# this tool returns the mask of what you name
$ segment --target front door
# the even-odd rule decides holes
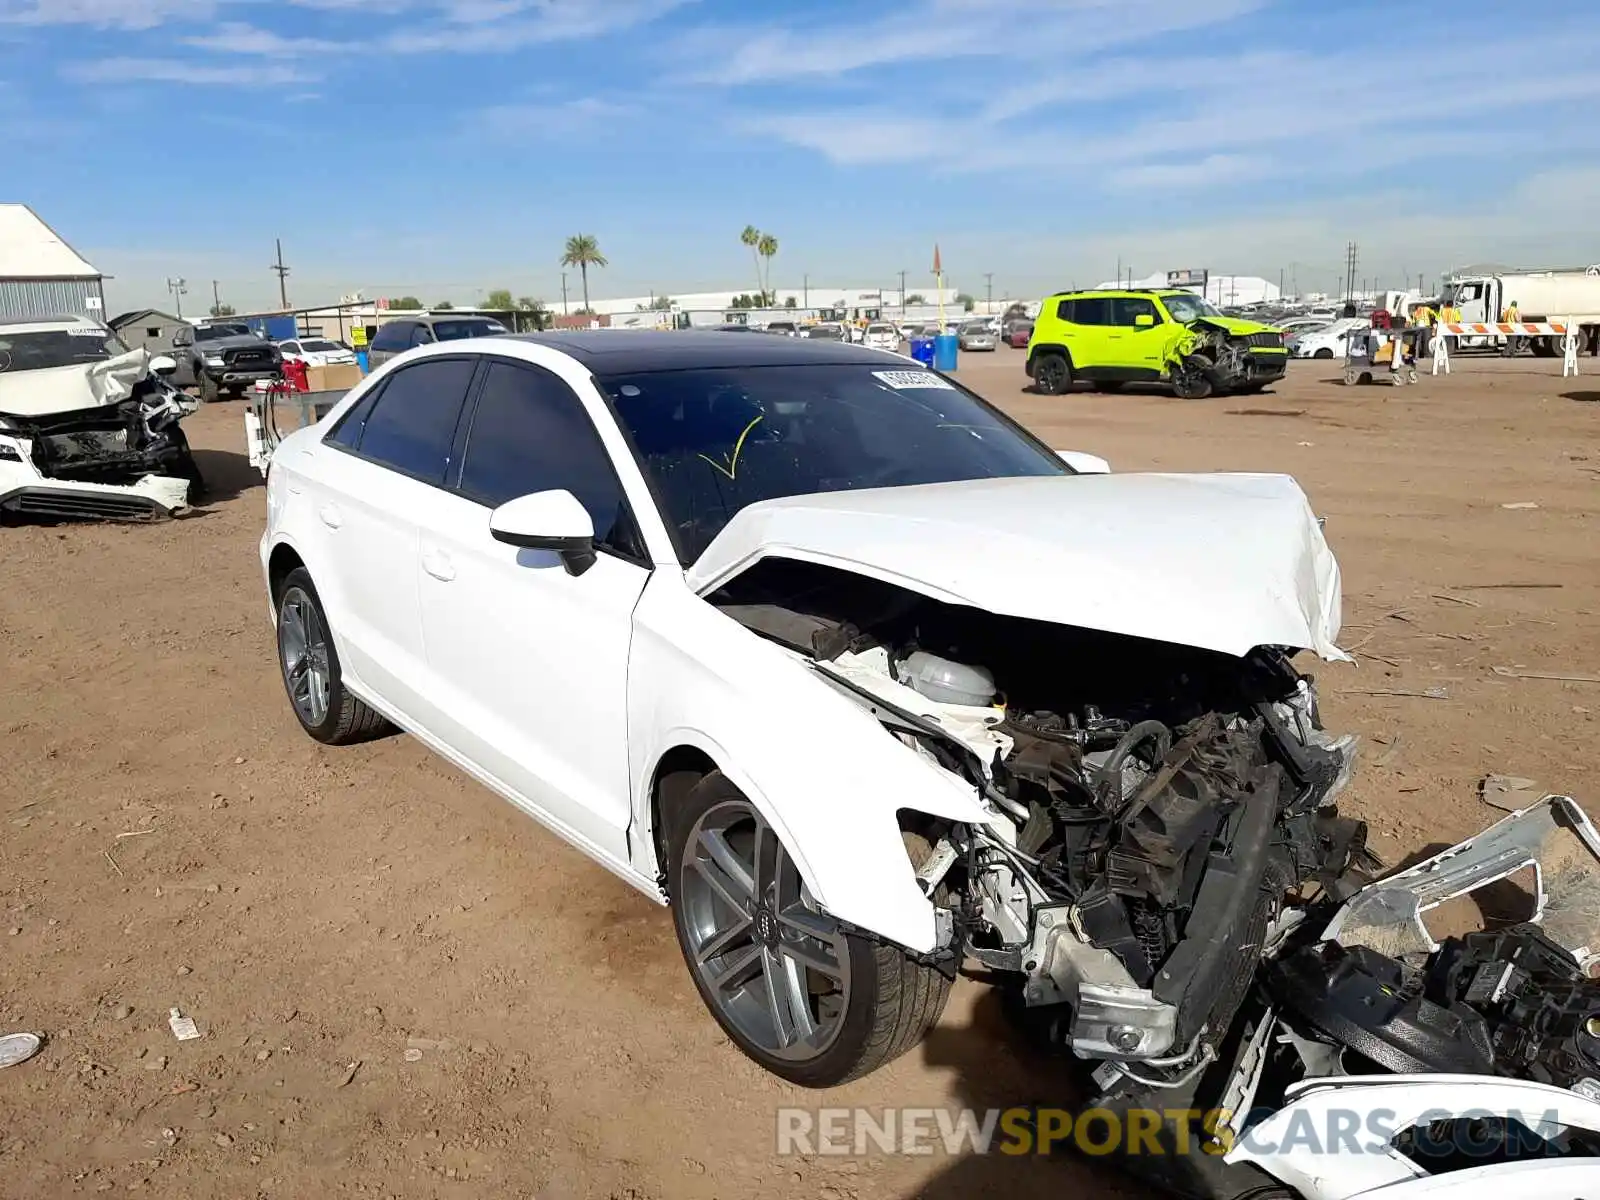
[[[649,575],[646,557],[614,468],[581,401],[560,378],[531,364],[491,358],[467,428],[458,484],[429,509],[420,531],[419,575],[423,636],[447,740],[538,817],[609,861],[626,864],[631,791],[627,752],[627,676],[633,612]],[[580,575],[569,574],[558,555],[501,544],[489,532],[492,509],[519,496],[552,489],[567,489],[582,503],[594,523],[597,560]]]
[[[1165,364],[1166,348],[1173,335],[1173,326],[1166,322],[1153,298],[1146,296],[1124,296],[1114,299],[1112,315],[1122,350],[1122,363],[1128,379],[1159,378]]]

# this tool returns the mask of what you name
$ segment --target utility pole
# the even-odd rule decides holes
[[[1116,266],[1116,275],[1117,285],[1120,289],[1122,278],[1122,264],[1120,256],[1118,254]]]
[[[271,268],[278,276],[280,288],[280,297],[281,307],[286,310],[289,308],[286,291],[286,278],[291,270],[284,265],[280,239],[275,239],[277,258],[276,265]]]
[[[1284,290],[1285,274],[1284,269],[1280,267],[1280,274],[1279,299],[1282,300],[1284,296]]]
[[[175,315],[181,322],[182,318],[181,296],[186,293],[186,281],[182,278],[173,278],[169,277],[167,281],[168,290],[173,293],[176,309]]]
[[[1356,281],[1356,271],[1358,260],[1358,247],[1354,241],[1347,244],[1345,267],[1345,298],[1347,303],[1352,302]]]
[[[992,283],[993,273],[985,273],[984,277],[986,281],[986,307],[985,316],[991,315],[992,305]]]
[[[213,314],[220,316],[221,305],[219,291],[219,280],[212,280],[214,305],[212,310]]]
[[[567,272],[563,271],[561,274],[561,284],[563,311],[563,317],[570,316],[568,300]]]
[[[803,274],[803,300],[802,307],[808,309],[809,307],[809,274]]]
[[[905,282],[907,271],[903,269],[899,271],[900,287],[900,305],[903,316],[906,311],[906,284]]]

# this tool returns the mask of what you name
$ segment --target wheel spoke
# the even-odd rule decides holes
[[[763,970],[764,952],[760,946],[752,943],[728,955],[716,967],[707,962],[703,968],[704,977],[713,990],[723,992],[733,992],[749,982]]]
[[[817,1028],[809,1006],[810,998],[798,965],[774,950],[764,950],[762,957],[763,980],[767,991],[768,1010],[778,1045],[785,1048],[814,1036]]]
[[[819,946],[807,940],[785,938],[781,945],[781,953],[791,959],[801,967],[810,969],[838,983],[843,983],[843,969],[835,955],[831,941],[825,941]]]
[[[738,857],[720,830],[703,829],[699,835],[699,845],[703,853],[695,856],[691,864],[723,902],[736,912],[749,916],[753,910],[755,895],[755,883],[750,870]]]
[[[771,829],[759,813],[752,810],[755,824],[752,846],[752,858],[754,882],[754,895],[758,902],[774,903],[782,861],[782,849]]]
[[[752,929],[752,923],[749,918],[741,915],[725,929],[711,936],[696,950],[696,958],[703,965],[712,959],[727,952],[732,946],[742,938],[748,940]]]

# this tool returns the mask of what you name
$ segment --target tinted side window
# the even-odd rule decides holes
[[[324,442],[341,446],[354,451],[359,447],[367,416],[376,400],[384,390],[385,384],[381,383],[370,391],[341,417],[330,432],[323,438]]]
[[[473,415],[463,459],[459,489],[468,498],[492,508],[521,495],[552,489],[567,489],[581,502],[593,521],[596,542],[637,557],[641,550],[614,466],[580,400],[562,380],[538,367],[492,362]]]
[[[1079,298],[1072,301],[1072,321],[1078,325],[1102,326],[1111,324],[1110,303],[1109,298]]]
[[[1058,319],[1068,322],[1073,322],[1073,301],[1064,299],[1058,303],[1056,314]]]
[[[1113,324],[1120,326],[1134,326],[1138,316],[1149,316],[1153,323],[1160,323],[1160,317],[1153,300],[1148,297],[1120,297],[1114,299],[1112,303]]]
[[[410,334],[415,323],[408,321],[390,321],[381,326],[372,340],[369,348],[373,350],[398,351],[408,347]]]
[[[474,359],[444,359],[416,363],[393,374],[367,416],[358,451],[364,457],[430,484],[443,484],[458,421],[475,365]]]

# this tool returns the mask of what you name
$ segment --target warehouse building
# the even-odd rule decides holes
[[[191,328],[191,323],[181,318],[154,309],[144,309],[118,315],[109,322],[109,327],[131,348],[143,348],[153,353],[166,353],[172,348],[174,335],[181,329]]]
[[[106,317],[102,273],[82,258],[25,204],[0,203],[0,317],[29,317],[60,315],[86,316],[102,322]]]

